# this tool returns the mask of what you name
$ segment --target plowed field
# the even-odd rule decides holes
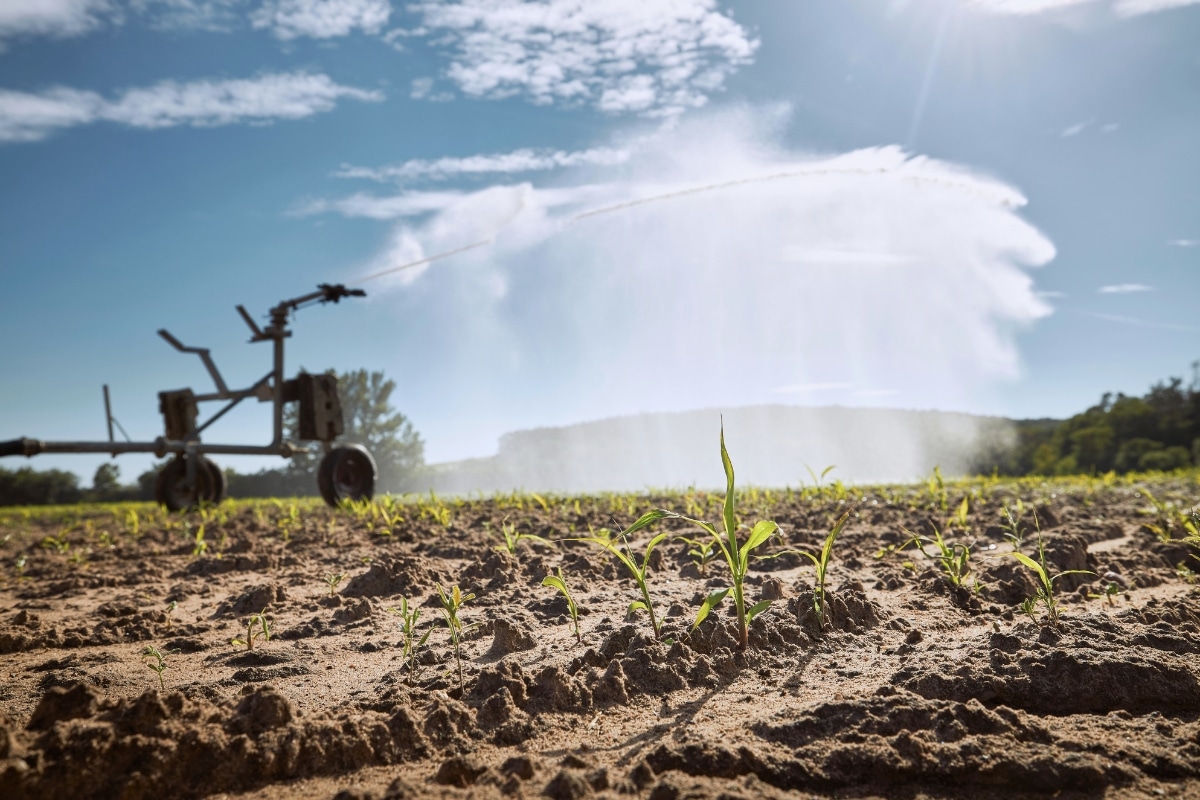
[[[650,557],[649,591],[664,632],[656,640],[645,612],[626,613],[640,594],[624,567],[606,551],[570,537],[626,526],[656,506],[719,521],[722,494],[696,492],[639,496],[411,499],[337,511],[311,504],[227,502],[218,508],[171,517],[143,506],[0,510],[3,569],[0,608],[0,794],[6,798],[367,798],[454,797],[649,798],[824,797],[1200,797],[1200,595],[1193,584],[1197,549],[1180,541],[1200,487],[1195,476],[1132,481],[968,482],[937,486],[739,492],[738,513],[744,525],[772,518],[782,530],[750,572],[747,597],[775,601],[751,623],[749,648],[741,650],[729,600],[693,632],[690,626],[706,594],[729,583],[719,556],[701,571],[685,542],[669,538]],[[1035,572],[1002,554],[1013,546],[999,522],[1021,499],[1023,551],[1036,559],[1039,527],[1049,572],[1087,570],[1055,581],[1061,621],[1019,608],[1037,589]],[[971,549],[964,585],[954,586],[934,560],[910,548],[877,557],[881,550],[936,528]],[[793,549],[817,551],[838,516],[851,515],[833,550],[824,625],[814,611],[812,563]],[[462,682],[438,598],[438,585],[477,595],[463,606]],[[419,608],[418,637],[430,632],[413,665],[405,661],[400,607],[404,598]],[[579,606],[580,641],[576,641],[565,599],[540,581],[560,566]],[[702,533],[677,520],[635,535],[635,553],[655,532]],[[513,555],[501,548],[504,525],[547,540],[522,539]],[[164,654],[161,684],[147,646]]]

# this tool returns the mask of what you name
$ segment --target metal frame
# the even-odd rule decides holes
[[[236,306],[237,310],[253,334],[250,343],[269,341],[273,343],[273,365],[270,371],[247,389],[229,390],[207,348],[187,347],[165,329],[158,330],[157,334],[180,352],[197,354],[215,383],[216,392],[194,396],[197,403],[227,401],[226,405],[202,423],[198,423],[183,439],[168,440],[164,435],[151,442],[115,442],[113,432],[114,419],[107,385],[103,386],[108,442],[84,441],[48,441],[25,438],[0,443],[0,456],[19,455],[30,457],[43,453],[107,453],[113,456],[128,453],[152,453],[161,459],[170,453],[187,457],[186,480],[189,487],[194,485],[199,455],[276,455],[288,459],[296,454],[310,452],[310,448],[284,440],[283,415],[285,402],[284,341],[292,335],[287,326],[292,312],[315,303],[336,303],[344,297],[365,296],[365,292],[340,285],[320,284],[317,291],[295,298],[282,301],[270,309],[270,324],[261,329],[242,305]],[[241,402],[250,397],[273,404],[273,437],[268,445],[203,444],[200,434]]]

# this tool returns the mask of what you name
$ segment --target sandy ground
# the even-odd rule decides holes
[[[669,538],[650,558],[651,597],[664,631],[656,641],[646,613],[625,614],[639,591],[616,559],[589,543],[567,540],[662,507],[718,520],[721,496],[699,493],[639,497],[533,498],[398,503],[385,515],[282,504],[236,505],[171,518],[142,508],[135,533],[127,511],[96,508],[0,516],[4,577],[0,602],[0,796],[13,798],[122,797],[381,798],[495,796],[698,798],[775,797],[1200,797],[1200,595],[1179,563],[1200,567],[1187,544],[1161,541],[1143,526],[1156,520],[1139,488],[1187,509],[1200,499],[1195,477],[1141,485],[976,483],[950,486],[945,504],[925,487],[838,492],[745,492],[739,502],[742,523],[773,518],[783,533],[760,551],[816,550],[841,512],[852,513],[832,552],[824,625],[813,611],[814,566],[795,552],[755,564],[746,582],[749,601],[775,600],[750,626],[750,646],[741,651],[729,599],[693,632],[690,625],[705,594],[729,583],[719,558],[700,572],[685,543]],[[1024,552],[1036,556],[1037,533],[1028,525],[1036,508],[1050,570],[1089,570],[1056,581],[1062,617],[1057,627],[1018,608],[1036,590],[1034,572],[999,554],[1012,548],[997,522],[1019,495],[1025,504]],[[876,557],[880,550],[935,526],[973,549],[962,588],[912,549]],[[476,594],[463,608],[462,683],[435,586]],[[419,608],[418,635],[431,631],[413,666],[405,661],[400,609],[403,597]],[[540,581],[561,566],[580,609],[581,642],[576,642],[565,599]],[[552,541],[521,540],[514,555],[497,548],[503,524]],[[271,638],[237,645],[258,613],[267,619]],[[673,520],[635,537],[635,551],[659,531],[700,534]],[[164,653],[163,688],[144,653],[149,645]],[[965,493],[970,495],[966,518],[949,524]]]

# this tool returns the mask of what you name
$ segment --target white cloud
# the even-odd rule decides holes
[[[1168,246],[1185,247],[1193,247],[1200,246],[1200,240],[1194,239],[1175,239],[1167,242]]]
[[[113,10],[108,0],[1,0],[0,5],[0,37],[15,35],[39,35],[70,36],[85,33],[100,24],[102,17]]]
[[[602,147],[578,151],[521,149],[507,153],[475,155],[464,157],[446,157],[430,160],[411,160],[398,165],[375,168],[344,165],[334,173],[335,177],[364,179],[402,183],[422,178],[438,180],[466,175],[507,174],[549,170],[586,165],[612,166],[626,162],[631,157],[628,150]]]
[[[181,125],[214,126],[245,122],[262,124],[279,119],[297,119],[332,110],[341,97],[370,102],[382,100],[382,93],[338,85],[324,74],[297,73],[265,74],[254,79],[204,80],[185,83],[166,81],[147,87],[127,89],[111,101],[94,92],[57,88],[35,93],[0,90],[0,142],[36,141],[57,130],[102,121],[107,121],[139,128],[161,128]]]
[[[200,30],[214,32],[227,32],[237,29],[243,22],[245,0],[128,0],[128,7],[133,11],[144,16],[151,28],[167,30]]]
[[[818,382],[816,383],[809,383],[793,384],[776,387],[771,390],[775,393],[784,394],[807,394],[826,391],[843,390],[851,388],[851,384],[843,382]]]
[[[54,130],[93,122],[105,101],[96,93],[58,88],[38,94],[0,90],[0,143],[9,142],[36,141],[43,138]]]
[[[969,8],[990,13],[1018,15],[1032,15],[1056,11],[1072,7],[1105,3],[1116,16],[1127,17],[1173,9],[1200,3],[1200,0],[1116,0],[1110,3],[1106,0],[961,0]]]
[[[1028,270],[1053,258],[1054,246],[1017,214],[1025,197],[1003,183],[942,161],[908,156],[897,147],[871,148],[833,156],[813,157],[789,147],[777,116],[749,108],[691,115],[649,136],[617,137],[606,145],[631,152],[620,172],[599,178],[591,168],[564,169],[549,186],[499,185],[476,191],[419,191],[318,202],[307,210],[396,218],[388,244],[358,274],[402,266],[477,242],[492,243],[394,274],[408,285],[387,295],[388,277],[365,285],[378,302],[392,303],[406,331],[421,331],[422,348],[396,350],[391,370],[428,375],[429,403],[504,430],[620,414],[779,402],[778,389],[841,388],[897,391],[911,407],[965,407],[988,396],[992,383],[1019,375],[1017,332],[1052,311],[1036,292]],[[454,442],[462,433],[447,429],[436,434]],[[786,256],[819,253],[822,260]]]
[[[1128,283],[1124,284],[1108,285],[1100,287],[1097,291],[1102,294],[1120,294],[1137,293],[1153,291],[1154,287],[1143,284]]]
[[[539,104],[562,103],[590,104],[608,113],[633,112],[654,116],[670,116],[702,105],[739,65],[750,63],[759,43],[731,18],[717,9],[715,0],[458,0],[454,2],[421,1],[409,7],[421,16],[421,32],[450,45],[451,61],[446,76],[468,95],[493,99],[521,95]]]
[[[1114,6],[1115,12],[1121,16],[1131,16],[1173,9],[1200,3],[1200,0],[1118,0]]]
[[[1200,332],[1200,328],[1193,326],[1183,325],[1158,321],[1145,320],[1137,318],[1089,311],[1072,310],[1076,313],[1107,321],[1139,327],[1186,332]]]
[[[1060,138],[1068,138],[1076,136],[1083,132],[1088,126],[1092,124],[1092,120],[1088,120],[1074,124],[1063,129],[1059,134]]]
[[[389,0],[268,0],[250,16],[253,27],[270,30],[278,38],[288,40],[300,37],[327,38],[345,36],[357,30],[372,34],[379,33],[386,24],[392,10]]]

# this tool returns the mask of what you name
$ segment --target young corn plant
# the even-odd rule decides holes
[[[235,647],[244,647],[248,650],[253,650],[255,639],[261,639],[262,643],[268,643],[270,639],[270,627],[264,610],[250,617],[247,622],[247,639],[236,638],[231,640],[231,645]]]
[[[567,603],[575,634],[577,638],[577,643],[582,644],[580,627],[578,617],[578,608],[568,588],[565,576],[560,566],[554,575],[546,575],[541,585],[557,589],[563,596]]]
[[[201,523],[196,530],[193,537],[193,545],[192,558],[197,558],[203,556],[207,551],[208,545],[205,539],[205,524]]]
[[[912,537],[896,549],[901,550],[910,545],[914,545],[927,558],[935,559],[949,582],[956,587],[963,586],[966,578],[971,573],[969,545],[946,542],[936,525],[933,525],[934,538],[925,537],[904,529],[906,534],[911,534]],[[933,545],[936,549],[932,554],[925,549],[927,545]]]
[[[935,466],[931,477],[927,479],[926,486],[931,506],[939,509],[945,514],[948,510],[948,493],[946,488],[945,481],[939,466]]]
[[[156,673],[160,684],[160,690],[165,690],[165,685],[163,674],[168,668],[166,661],[165,654],[153,645],[147,645],[142,652],[142,658],[147,667]]]
[[[749,570],[754,551],[767,542],[776,534],[778,527],[773,521],[760,521],[753,526],[744,541],[739,540],[736,509],[735,473],[725,444],[722,425],[720,437],[720,451],[727,484],[722,513],[724,536],[711,523],[662,509],[646,513],[625,532],[631,533],[668,518],[685,520],[701,528],[711,537],[728,566],[732,586],[711,593],[704,599],[691,630],[696,629],[719,604],[732,592],[738,621],[739,649],[746,650],[749,644],[749,625],[755,617],[767,609],[772,601],[764,600],[747,608],[744,590],[744,582]],[[661,534],[651,542],[649,550],[668,534]]]
[[[342,573],[327,573],[323,579],[328,588],[330,597],[334,596],[337,586],[345,579],[346,575]]]
[[[950,525],[962,532],[969,532],[970,528],[968,518],[970,507],[969,496],[964,495],[961,502],[957,507],[955,512],[950,521]]]
[[[428,629],[418,639],[417,632],[417,626],[420,615],[420,608],[414,604],[410,606],[408,598],[402,598],[400,609],[390,608],[389,610],[401,617],[402,647],[401,660],[408,672],[408,681],[409,685],[415,685],[419,675],[420,667],[418,654],[420,650],[426,643],[432,633],[432,628]]]
[[[649,562],[653,550],[671,534],[665,532],[657,535],[647,544],[639,565],[629,543],[629,535],[644,528],[665,516],[678,516],[671,512],[655,511],[645,515],[615,538],[605,529],[601,529],[596,535],[585,537],[578,537],[573,540],[591,543],[611,553],[623,564],[635,581],[642,599],[633,601],[628,608],[628,613],[632,614],[637,611],[646,611],[649,615],[652,629],[656,638],[661,638],[661,626],[655,614],[648,586]]]
[[[549,541],[541,536],[535,534],[519,532],[516,530],[516,526],[505,521],[501,526],[501,534],[503,538],[503,543],[499,545],[495,546],[495,550],[507,552],[511,555],[516,556],[519,544],[523,540],[537,541],[545,543]]]
[[[805,467],[812,479],[815,488],[819,491],[822,487],[822,482],[827,475],[836,468],[836,465],[830,465],[824,468],[820,474],[818,475],[809,465],[805,464]]]
[[[686,537],[678,537],[678,540],[683,542],[691,548],[687,552],[697,566],[699,574],[702,578],[707,576],[707,567],[714,555],[715,542],[710,539],[694,539]]]
[[[473,593],[463,594],[457,584],[447,593],[439,583],[437,589],[442,606],[446,624],[451,640],[456,661],[460,686],[460,691],[465,691],[461,654],[461,637],[475,625],[464,626],[458,617],[458,613],[465,604],[476,597]]]
[[[1143,527],[1154,534],[1161,542],[1172,542],[1172,532],[1177,520],[1176,507],[1174,503],[1156,498],[1149,490],[1143,487],[1139,490],[1151,504],[1151,508],[1139,512],[1145,515],[1154,517],[1154,522],[1143,523]]]
[[[1015,508],[1004,506],[1002,513],[1001,527],[1004,532],[1004,536],[1012,545],[1015,551],[1020,551],[1023,544],[1023,534],[1022,524],[1025,508],[1021,499],[1017,499]]]
[[[1039,603],[1044,608],[1049,623],[1057,629],[1060,617],[1059,605],[1060,601],[1054,596],[1054,582],[1066,575],[1075,574],[1095,574],[1087,570],[1067,570],[1051,576],[1046,565],[1044,551],[1044,541],[1039,538],[1037,562],[1021,552],[999,553],[997,557],[1011,557],[1016,559],[1035,573],[1039,583],[1037,594],[1032,598],[1026,598],[1021,607],[1022,612],[1036,620],[1036,608]]]
[[[838,536],[846,524],[850,516],[850,512],[844,512],[833,526],[827,536],[819,553],[799,550],[787,550],[765,558],[775,558],[788,553],[793,553],[807,557],[814,565],[816,572],[813,589],[813,611],[820,627],[825,628],[828,612],[828,606],[826,600],[826,577],[834,545]]]

